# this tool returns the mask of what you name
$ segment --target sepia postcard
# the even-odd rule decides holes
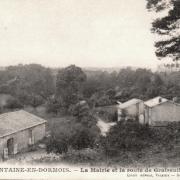
[[[110,180],[125,179],[145,179],[149,180],[154,179],[180,179],[180,45],[180,0],[67,0],[0,0],[0,179],[61,179],[65,180],[96,179]]]

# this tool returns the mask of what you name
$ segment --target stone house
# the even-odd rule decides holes
[[[45,137],[46,120],[43,119],[34,115],[23,110],[19,110],[19,111],[10,112],[6,113],[0,115],[0,156],[3,160],[19,152],[26,150],[34,144]]]
[[[170,122],[175,122],[180,121],[180,104],[178,104],[165,98],[163,98],[159,96],[159,97],[154,98],[149,100],[143,103],[145,108],[144,107],[145,116],[144,123],[153,126],[164,126],[168,124]]]
[[[118,121],[122,120],[121,119],[122,113],[123,112],[123,110],[126,115],[127,116],[134,119],[137,117],[140,119],[142,119],[144,116],[144,102],[142,100],[134,98],[135,99],[132,99],[128,101],[126,101],[126,102],[119,105],[118,114]]]

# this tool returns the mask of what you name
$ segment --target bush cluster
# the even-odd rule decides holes
[[[139,124],[138,122],[130,120],[126,121],[120,121],[116,126],[112,127],[110,131],[107,135],[106,137],[102,138],[101,143],[102,141],[102,149],[103,147],[105,154],[111,156],[115,156],[123,152],[127,152],[129,151],[133,152],[142,151],[143,149],[155,147],[156,146],[166,148],[172,148],[178,139],[180,140],[180,123],[172,123],[165,127],[160,127],[162,128],[155,127],[153,128],[146,125]]]
[[[98,161],[102,157],[100,157],[98,152],[96,150],[88,148],[80,150],[77,151],[77,150],[70,149],[62,158],[62,160],[65,160],[67,162],[74,163],[78,164],[76,163],[87,163],[87,162],[91,164],[93,164],[93,163]]]
[[[6,104],[4,108],[11,109],[16,109],[23,108],[23,106],[20,102],[20,101],[14,98],[15,99],[8,99]]]
[[[86,148],[91,148],[95,147],[96,143],[96,141],[99,135],[99,131],[97,127],[95,126],[87,127],[75,121],[68,124],[68,132],[66,128],[64,130],[60,127],[57,126],[52,133],[52,134],[48,141],[47,142],[47,152],[53,152],[61,154],[62,153],[66,153],[69,148],[72,148],[76,150],[80,150]]]

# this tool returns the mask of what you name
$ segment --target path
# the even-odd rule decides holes
[[[106,136],[106,134],[110,129],[112,126],[116,125],[116,123],[114,122],[110,122],[108,123],[103,121],[102,119],[98,117],[98,120],[97,125],[100,129],[101,130],[101,134],[104,136]]]

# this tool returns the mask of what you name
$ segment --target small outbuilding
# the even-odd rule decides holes
[[[178,104],[165,98],[159,96],[155,98],[149,100],[144,103],[145,107],[145,122],[143,123],[153,126],[165,126],[169,123],[171,122],[175,122],[180,121],[180,104]]]
[[[119,121],[121,118],[121,117],[123,110],[126,115],[127,116],[132,117],[130,118],[134,118],[138,117],[143,116],[144,112],[144,102],[142,100],[134,98],[135,99],[132,99],[126,102],[119,105],[118,116]]]
[[[37,116],[27,112],[23,110],[19,110],[19,111],[10,112],[6,113],[0,115],[0,156],[5,159],[12,155],[16,154],[19,152],[26,150],[34,144],[45,137],[45,136],[46,123],[47,121]]]

